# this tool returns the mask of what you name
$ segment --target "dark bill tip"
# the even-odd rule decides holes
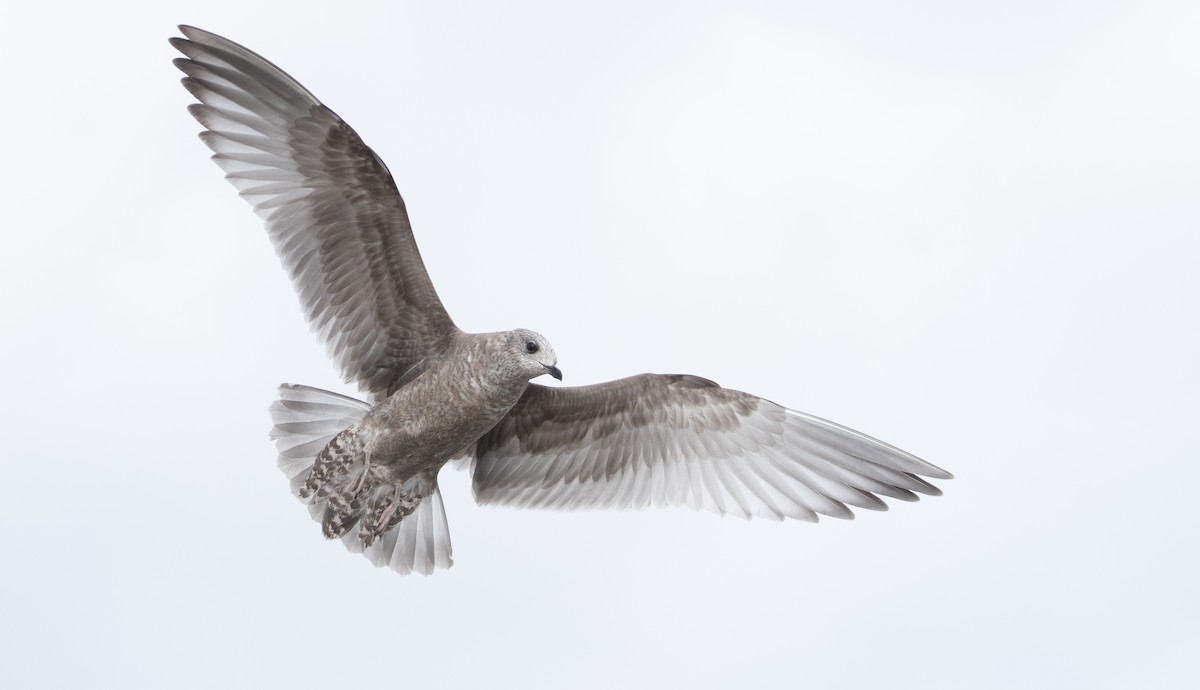
[[[561,370],[556,366],[550,366],[547,368],[547,372],[556,379],[562,381],[563,377]]]

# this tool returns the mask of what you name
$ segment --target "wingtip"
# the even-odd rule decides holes
[[[951,473],[941,468],[931,465],[930,466],[935,472],[923,473],[928,477],[941,480],[950,480],[954,479],[954,475]]]
[[[925,460],[904,451],[899,451],[915,464],[915,466],[911,466],[905,470],[909,474],[939,480],[948,480],[954,478],[953,474]]]
[[[910,486],[909,488],[918,493],[930,496],[940,496],[944,494],[941,489],[928,481],[923,477],[911,472],[906,473],[910,479],[918,485],[916,486]]]
[[[199,35],[209,34],[211,33],[192,25],[184,24],[178,24],[177,28],[183,35],[189,39],[192,39]]]

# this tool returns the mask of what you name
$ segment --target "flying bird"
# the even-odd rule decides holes
[[[262,218],[274,248],[299,295],[304,314],[346,380],[357,384],[366,402],[309,386],[283,384],[270,409],[281,468],[327,539],[338,539],[379,567],[426,574],[452,565],[451,540],[437,480],[439,469],[452,459],[469,460],[477,503],[552,509],[637,509],[680,505],[744,517],[817,521],[819,515],[852,519],[851,507],[885,511],[881,496],[908,501],[942,492],[923,478],[950,479],[953,475],[910,454],[851,429],[694,376],[649,374],[583,387],[547,387],[530,382],[544,374],[562,380],[555,351],[544,335],[526,329],[480,334],[460,331],[444,308],[423,265],[401,195],[386,165],[349,125],[288,74],[247,48],[207,31],[181,25],[182,37],[171,37],[184,86],[198,100],[187,109],[204,128],[200,135],[231,183]]]

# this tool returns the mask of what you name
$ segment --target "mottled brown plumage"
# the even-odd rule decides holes
[[[450,538],[437,481],[438,470],[452,458],[471,458],[477,501],[541,508],[635,508],[680,505],[745,516],[815,520],[818,514],[852,518],[849,506],[885,510],[877,494],[905,500],[940,491],[916,475],[948,479],[950,474],[905,452],[854,431],[694,376],[646,374],[594,386],[554,389],[528,383],[546,372],[561,379],[553,349],[542,335],[525,330],[475,335],[458,330],[442,306],[419,255],[403,201],[387,167],[350,127],[290,76],[253,52],[214,34],[181,26],[184,37],[170,40],[185,57],[176,60],[185,86],[200,101],[188,110],[207,129],[200,134],[231,182],[264,220],[273,246],[297,290],[306,317],[346,379],[359,385],[369,403],[305,386],[284,385],[271,408],[280,466],[324,533],[383,567],[426,574],[451,564]]]

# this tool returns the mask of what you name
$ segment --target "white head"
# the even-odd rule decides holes
[[[518,329],[509,332],[506,341],[506,346],[510,353],[515,355],[520,370],[531,379],[544,374],[548,374],[562,381],[562,373],[557,367],[557,358],[553,348],[541,334],[525,329]]]

